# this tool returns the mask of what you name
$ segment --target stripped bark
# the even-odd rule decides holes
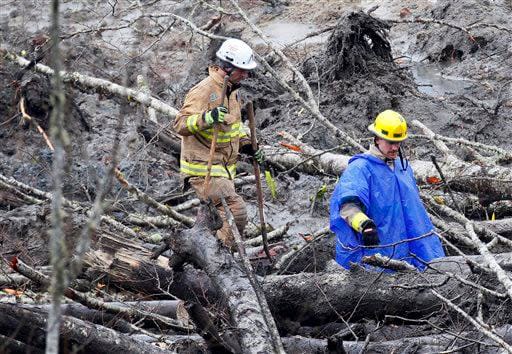
[[[282,237],[284,235],[285,235],[289,228],[290,224],[288,223],[272,231],[267,234],[267,240],[271,240]],[[244,241],[245,246],[257,246],[262,244],[262,236],[257,236],[255,237],[254,237]]]

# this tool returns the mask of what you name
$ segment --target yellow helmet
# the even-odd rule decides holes
[[[404,141],[407,137],[407,124],[405,120],[402,115],[392,110],[386,110],[377,115],[374,123],[373,123],[368,126],[368,130],[373,133],[377,136],[388,141],[397,142]]]

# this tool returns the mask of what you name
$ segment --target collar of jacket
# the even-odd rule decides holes
[[[209,75],[214,81],[217,84],[222,88],[224,80],[223,71],[219,66],[215,65],[210,65],[208,69]],[[231,88],[232,84],[228,81],[227,86],[228,84],[228,92]]]
[[[367,153],[374,156],[383,161],[388,165],[390,166],[394,166],[394,160],[389,158],[385,157],[375,144],[371,144],[369,148]]]

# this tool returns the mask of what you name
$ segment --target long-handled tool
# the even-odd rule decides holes
[[[219,129],[219,123],[214,123],[213,135],[211,143],[208,162],[207,167],[207,171],[204,183],[204,187],[203,187],[205,199],[207,198],[209,191],[211,175],[211,171],[215,152],[216,148]],[[229,75],[224,76],[220,103],[224,106],[224,102],[227,90],[228,85]]]
[[[255,174],[256,183],[257,195],[261,229],[264,250],[266,255],[272,264],[272,259],[269,251],[268,244],[265,221],[263,206],[264,206],[263,194],[260,176],[260,168],[258,162],[253,158],[254,176]],[[253,151],[257,151],[258,147],[256,136],[255,119],[253,103],[249,101],[247,105],[247,110],[249,121],[250,132]]]

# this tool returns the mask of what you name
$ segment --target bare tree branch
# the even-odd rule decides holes
[[[63,82],[78,86],[82,85],[89,88],[102,92],[108,92],[124,98],[128,98],[132,100],[153,108],[158,111],[171,117],[174,117],[178,111],[174,108],[161,101],[146,94],[138,90],[123,87],[104,79],[96,78],[78,73],[79,72],[69,72],[61,71],[60,74]],[[5,57],[20,66],[25,67],[29,66],[31,62],[13,53],[8,52],[4,49],[0,49],[0,53],[5,54]],[[51,68],[39,63],[34,66],[35,70],[44,74],[51,76],[55,75],[55,71]]]
[[[62,296],[66,287],[66,264],[69,260],[64,238],[63,226],[62,180],[65,167],[65,157],[64,146],[70,144],[68,136],[64,129],[64,112],[65,94],[62,86],[61,71],[61,60],[59,48],[59,0],[52,0],[51,7],[52,20],[51,31],[52,40],[54,44],[52,48],[52,61],[55,71],[51,96],[52,110],[50,121],[50,134],[55,145],[52,170],[53,180],[53,196],[51,210],[50,248],[52,272],[50,292],[52,304],[48,314],[46,345],[46,354],[57,354],[59,350],[59,342],[61,318],[61,306]]]
[[[489,338],[497,343],[509,353],[512,353],[512,347],[507,343],[498,335],[486,324],[482,322],[478,319],[475,319],[470,316],[458,306],[435,290],[431,289],[431,292],[437,297],[444,302],[451,308],[458,312],[460,314],[467,320],[480,332]]]

